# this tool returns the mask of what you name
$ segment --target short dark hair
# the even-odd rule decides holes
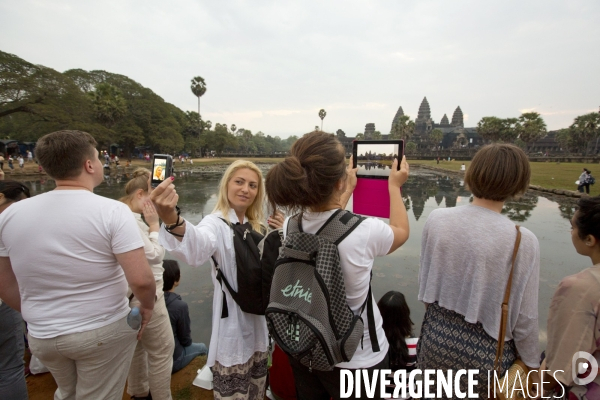
[[[577,204],[578,208],[574,218],[574,222],[578,229],[578,234],[581,239],[585,239],[586,235],[591,235],[600,241],[600,196],[596,196],[594,197],[584,197],[580,198]]]
[[[163,263],[164,272],[163,273],[163,291],[167,291],[171,290],[174,286],[174,284],[180,280],[180,269],[177,260],[164,260]]]
[[[58,131],[45,135],[38,140],[35,148],[37,160],[50,177],[57,179],[68,179],[77,177],[82,171],[85,161],[96,157],[95,151],[97,144],[96,140],[87,132],[68,130]]]
[[[521,195],[527,191],[531,175],[531,170],[527,155],[517,146],[510,144],[491,144],[483,147],[476,153],[465,175],[465,184],[475,197],[496,201],[505,201],[511,198]]]
[[[268,172],[265,182],[266,190],[269,201],[273,210],[277,205],[298,210],[320,206],[328,201],[333,193],[337,182],[346,175],[345,150],[335,135],[319,131],[314,131],[305,135],[294,143],[290,150],[290,155],[283,161],[277,164]]]
[[[0,181],[0,191],[4,196],[6,198],[12,201],[18,201],[22,199],[22,195],[29,199],[31,197],[29,188],[21,182],[15,181]]]

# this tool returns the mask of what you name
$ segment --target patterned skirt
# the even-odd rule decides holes
[[[428,306],[422,326],[417,348],[417,368],[422,370],[427,369],[441,370],[478,369],[480,373],[474,376],[478,382],[474,392],[479,394],[479,398],[488,398],[488,370],[492,372],[498,341],[487,334],[480,323],[474,324],[466,322],[463,315],[440,307],[436,302]],[[517,358],[517,353],[514,340],[505,342],[501,364],[501,377]],[[460,386],[463,393],[467,391],[467,376],[462,376]]]
[[[246,363],[227,367],[223,366],[216,361],[214,366],[211,369],[213,373],[213,392],[215,400],[263,400],[265,395],[265,390],[267,374],[268,370],[267,366],[268,352],[255,352],[251,358]]]

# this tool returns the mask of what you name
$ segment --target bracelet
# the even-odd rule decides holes
[[[175,206],[176,211],[177,215],[177,219],[175,223],[171,224],[164,224],[166,229],[172,229],[176,227],[180,226],[184,223],[179,223],[181,210],[178,206]]]

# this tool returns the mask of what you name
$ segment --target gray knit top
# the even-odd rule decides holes
[[[419,300],[428,303],[438,302],[440,306],[465,316],[465,320],[470,323],[480,322],[487,333],[497,340],[501,315],[501,306],[509,274],[516,235],[515,224],[503,215],[479,206],[469,205],[452,208],[436,209],[429,216],[423,231],[419,277]],[[539,243],[534,234],[521,226],[522,238],[516,262],[509,305],[508,322],[505,340],[514,339],[519,354],[526,366],[539,367],[538,329]]]

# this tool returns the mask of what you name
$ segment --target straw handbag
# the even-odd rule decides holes
[[[496,398],[501,400],[528,399],[527,393],[529,388],[522,388],[521,382],[526,385],[528,384],[527,380],[527,376],[529,369],[518,357],[500,380],[502,388],[493,380],[494,384],[494,391]],[[508,316],[508,307],[515,263],[521,239],[520,227],[516,224],[517,235],[512,257],[512,264],[505,292],[502,308],[501,320],[498,338],[498,344],[494,364],[494,371],[500,372],[500,360],[502,356]],[[525,397],[523,397],[523,391],[518,389],[525,389]],[[515,397],[510,397],[513,392]],[[513,391],[513,385],[516,389]],[[520,383],[517,379],[520,378]]]

